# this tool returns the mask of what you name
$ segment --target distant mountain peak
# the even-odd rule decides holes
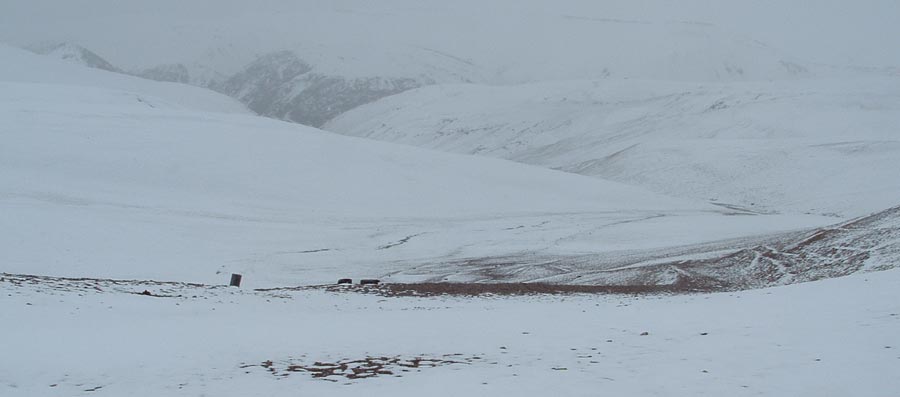
[[[120,73],[123,72],[121,70],[96,53],[81,46],[70,42],[59,42],[55,43],[42,43],[30,46],[25,48],[38,54],[45,55],[89,67]]]

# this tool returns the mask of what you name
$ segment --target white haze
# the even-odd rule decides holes
[[[668,25],[685,24],[701,30],[685,30],[684,35],[703,34],[702,27],[710,28],[710,35],[735,37],[791,61],[886,68],[900,66],[900,52],[887,50],[900,34],[896,20],[900,13],[900,2],[889,0],[841,1],[737,1],[704,0],[668,1],[599,1],[577,0],[552,1],[398,0],[373,2],[357,0],[333,1],[291,0],[242,1],[214,0],[127,2],[113,0],[27,0],[0,3],[0,41],[20,46],[49,41],[72,41],[92,49],[120,67],[134,70],[165,63],[201,63],[227,74],[235,71],[260,54],[287,48],[298,50],[305,59],[326,58],[340,68],[363,68],[359,74],[388,74],[410,60],[396,57],[412,48],[424,48],[471,61],[483,71],[484,83],[514,83],[527,81],[596,78],[602,71],[591,67],[610,57],[632,58],[633,63],[666,61],[655,53],[665,53],[684,38],[672,38]]]

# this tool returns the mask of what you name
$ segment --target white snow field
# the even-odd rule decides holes
[[[684,86],[654,85],[643,92],[624,82],[616,97],[634,105],[615,107],[611,116],[576,105],[573,118],[553,119],[542,104],[533,115],[575,125],[596,116],[596,124],[654,138],[647,153],[640,145],[624,152],[628,167],[647,162],[637,177],[624,168],[608,176],[630,183],[607,180],[601,172],[579,175],[549,154],[533,165],[507,160],[438,151],[347,136],[255,116],[231,99],[196,87],[151,82],[79,66],[0,45],[0,396],[492,395],[546,396],[653,395],[894,396],[900,386],[900,279],[900,207],[896,207],[896,176],[882,168],[895,164],[896,142],[885,127],[895,126],[896,98],[891,85],[848,96],[852,89],[800,95],[791,87],[771,92],[773,105],[744,103],[751,96],[734,87],[706,86],[730,94],[709,103],[717,94],[679,95]],[[722,275],[732,290],[847,276],[774,288],[712,293],[505,295],[402,297],[384,288],[313,286],[347,278],[377,277],[385,281],[507,281],[608,282],[612,278],[657,286]],[[708,177],[727,185],[710,198],[701,194],[700,171],[684,170],[683,190],[662,171],[680,157],[709,165]],[[773,119],[749,121],[749,127],[716,132],[715,125],[744,107],[763,106]],[[760,184],[751,171],[764,172],[786,193],[751,205]],[[823,106],[828,112],[793,114],[778,98],[797,94],[796,108]],[[792,176],[823,179],[829,173],[846,186],[846,194],[824,181],[822,188]],[[504,99],[488,92],[481,104],[503,116]],[[628,143],[613,136],[608,142],[583,139],[585,151]],[[243,288],[222,287],[231,272],[244,274]],[[821,140],[803,126],[824,115]],[[639,115],[660,110],[659,103],[673,103],[661,121]],[[859,143],[846,142],[838,130],[859,127]],[[515,98],[510,114],[534,122]],[[556,92],[547,102],[575,102],[573,94]],[[781,164],[764,142],[785,147]],[[424,127],[430,126],[433,109],[423,102]],[[486,90],[490,88],[438,86],[431,90]],[[725,114],[703,118],[695,114],[701,107]],[[849,216],[878,211],[875,215],[848,222]],[[545,90],[543,85],[501,90]],[[665,131],[655,123],[683,126]],[[448,142],[444,150],[466,151]]]
[[[0,223],[3,272],[63,276],[153,279],[221,283],[230,272],[243,273],[249,286],[275,286],[331,282],[341,277],[376,277],[414,267],[419,263],[527,252],[559,255],[667,247],[832,224],[833,218],[803,215],[728,216],[742,212],[693,201],[671,198],[622,184],[500,160],[450,154],[342,136],[305,127],[244,114],[223,97],[183,85],[146,82],[5,49],[3,69],[17,71],[0,77],[0,139]],[[91,72],[81,85],[71,85],[59,75]]]
[[[635,185],[664,194],[750,208],[756,211],[827,214],[857,216],[896,205],[900,194],[900,177],[895,170],[900,158],[900,78],[858,73],[840,80],[826,77],[764,82],[699,83],[620,79],[539,83],[515,86],[442,85],[411,90],[349,111],[322,127],[335,132],[453,152],[497,157]]]
[[[729,293],[633,297],[611,295],[397,298],[324,291],[288,291],[254,292],[239,289],[58,280],[31,280],[7,276],[0,278],[0,319],[3,341],[0,345],[0,392],[3,396],[266,396],[299,395],[332,396],[547,396],[625,395],[630,396],[895,396],[900,384],[900,269],[781,287]],[[146,289],[153,294],[182,295],[178,298],[135,295]],[[421,362],[416,369],[416,358],[452,361],[459,363]],[[354,369],[369,378],[349,379]],[[369,366],[380,371],[374,377],[364,372]]]

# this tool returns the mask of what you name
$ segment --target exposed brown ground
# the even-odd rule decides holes
[[[662,294],[704,292],[710,292],[715,290],[710,288],[685,284],[669,285],[640,285],[618,286],[576,285],[537,283],[392,283],[375,286],[350,286],[338,288],[327,287],[327,290],[336,292],[340,291],[370,293],[386,296],[466,296],[499,295],[505,296],[518,295],[548,295],[571,294]]]
[[[360,359],[344,359],[332,362],[317,361],[311,364],[298,363],[291,360],[283,362],[276,362],[268,360],[258,365],[273,375],[280,377],[288,376],[292,373],[305,372],[315,378],[331,381],[337,381],[341,378],[351,379],[349,380],[370,378],[380,376],[392,376],[401,377],[403,373],[415,370],[453,364],[469,364],[481,358],[476,356],[465,357],[460,354],[450,354],[438,357],[420,357],[405,358],[398,356],[389,357],[385,356],[376,357],[370,356]],[[241,366],[241,368],[249,368],[257,365],[250,364]]]

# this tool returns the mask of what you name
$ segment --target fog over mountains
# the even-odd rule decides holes
[[[95,0],[59,4],[47,0],[5,5],[0,25],[0,40],[45,52],[56,47],[56,57],[78,59],[89,66],[125,71],[155,80],[184,82],[214,89],[237,98],[262,115],[318,126],[355,106],[420,86],[457,83],[506,84],[578,79],[643,79],[677,81],[762,81],[817,77],[841,72],[850,67],[896,74],[900,56],[879,49],[877,41],[898,32],[888,16],[898,9],[891,1],[867,1],[848,6],[840,2],[819,2],[815,8],[781,2],[707,1],[666,2],[588,1],[540,2],[424,2],[405,0],[374,4],[360,1],[323,2],[274,0],[257,3],[206,1],[177,2],[166,0],[147,5]],[[36,29],[31,19],[54,25],[54,29]],[[88,10],[105,9],[102,17]]]
[[[330,63],[328,72],[369,69],[381,74],[396,68],[410,48],[426,48],[472,61],[492,74],[503,68],[533,72],[530,79],[595,78],[597,74],[564,75],[560,72],[594,68],[602,60],[629,58],[636,61],[652,51],[663,57],[680,50],[664,45],[695,37],[705,28],[725,41],[736,37],[769,47],[782,54],[811,62],[868,66],[897,66],[900,55],[883,50],[882,41],[896,35],[897,3],[889,0],[868,0],[852,3],[830,0],[817,2],[815,6],[783,1],[689,0],[676,3],[656,0],[637,2],[620,0],[606,1],[569,0],[548,2],[499,0],[488,3],[471,0],[453,2],[398,0],[375,3],[356,0],[330,2],[269,0],[251,4],[240,1],[193,0],[188,2],[162,0],[147,4],[128,4],[111,0],[87,0],[76,2],[36,1],[4,3],[0,36],[4,41],[23,45],[39,41],[71,41],[87,46],[123,69],[131,70],[172,63],[202,63],[228,75],[234,73],[258,56],[284,49],[296,50],[311,64]],[[665,25],[691,25],[695,30],[669,29]],[[366,60],[365,65],[352,66],[354,60]]]

